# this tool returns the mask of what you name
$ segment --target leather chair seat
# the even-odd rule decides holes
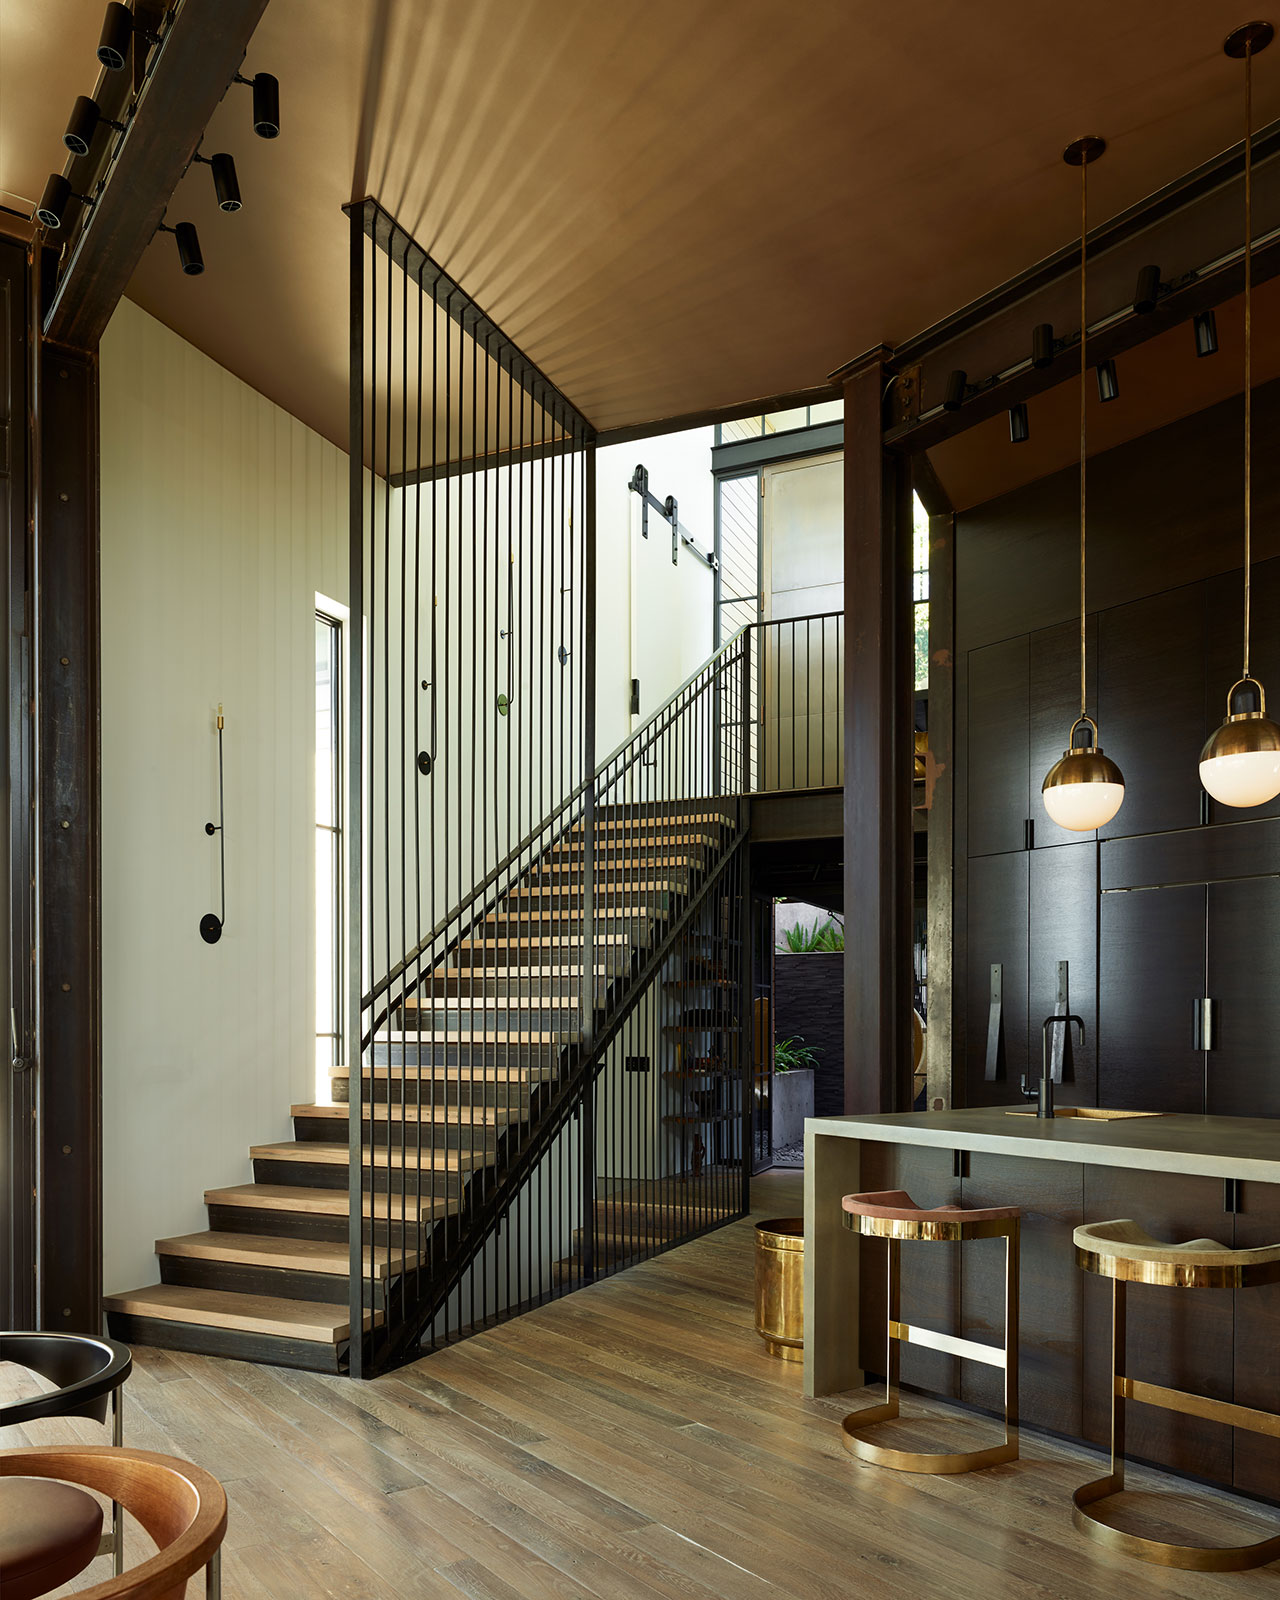
[[[928,1208],[918,1206],[906,1191],[884,1191],[843,1196],[842,1207],[846,1213],[878,1219],[909,1222],[956,1221],[971,1223],[1011,1219],[1021,1215],[1018,1207],[967,1208],[962,1206],[950,1205]]]
[[[33,1600],[63,1585],[83,1571],[98,1554],[103,1525],[103,1509],[97,1500],[77,1487],[51,1479],[13,1477],[0,1479],[0,1593],[4,1600]]]

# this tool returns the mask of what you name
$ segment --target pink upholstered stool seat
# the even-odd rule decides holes
[[[956,1204],[928,1208],[917,1205],[906,1191],[895,1190],[847,1195],[842,1198],[845,1225],[853,1230],[870,1236],[939,1241],[957,1240],[1007,1234],[1010,1223],[1021,1215],[1018,1207],[967,1208]]]

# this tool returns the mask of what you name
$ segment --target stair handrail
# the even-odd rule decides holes
[[[455,938],[460,938],[491,908],[489,904],[479,907],[463,929],[461,923],[478,900],[507,874],[514,863],[538,841],[543,840],[558,819],[593,788],[610,764],[643,738],[647,749],[656,731],[654,725],[672,712],[676,702],[700,677],[714,667],[718,673],[724,665],[722,658],[758,624],[745,623],[669,696],[666,701],[597,765],[592,777],[583,779],[459,902],[361,998],[362,1016],[452,928],[458,928]],[[367,1046],[385,1015],[372,1023],[361,1039],[362,1048]],[[634,758],[618,773],[610,774],[611,783],[634,763]],[[569,830],[567,826],[554,835],[551,842]]]

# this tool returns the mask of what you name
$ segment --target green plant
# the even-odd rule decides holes
[[[776,1072],[782,1072],[815,1068],[821,1051],[820,1047],[812,1047],[805,1044],[802,1035],[776,1041],[774,1047],[774,1067]]]
[[[830,919],[821,925],[816,921],[810,926],[798,924],[785,932],[786,945],[791,953],[837,952],[844,950],[844,937],[843,928]]]

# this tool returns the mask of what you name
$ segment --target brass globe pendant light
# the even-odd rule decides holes
[[[1233,32],[1225,41],[1224,52],[1233,59],[1243,59],[1245,88],[1244,191],[1245,209],[1244,276],[1244,616],[1242,677],[1228,691],[1226,718],[1202,749],[1199,768],[1202,785],[1215,800],[1232,807],[1252,807],[1268,802],[1280,793],[1280,727],[1266,715],[1265,691],[1250,669],[1251,533],[1251,457],[1252,135],[1251,71],[1252,57],[1271,42],[1274,30],[1268,22],[1253,22]]]
[[[1069,830],[1083,832],[1103,826],[1117,814],[1124,797],[1124,780],[1116,763],[1105,756],[1098,742],[1097,724],[1087,715],[1086,593],[1086,542],[1087,264],[1087,167],[1105,152],[1105,141],[1095,135],[1072,142],[1062,155],[1066,164],[1079,167],[1081,176],[1080,366],[1079,424],[1080,434],[1079,506],[1080,644],[1080,713],[1070,729],[1068,749],[1047,773],[1042,786],[1043,802],[1052,821]]]

